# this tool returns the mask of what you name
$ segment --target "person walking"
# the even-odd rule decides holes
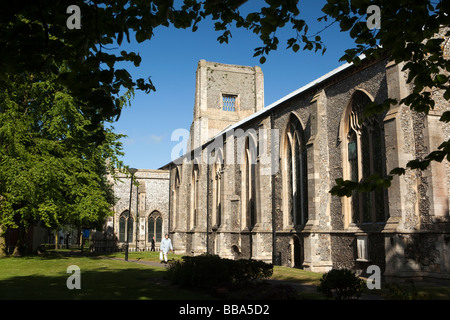
[[[171,249],[173,253],[174,252],[171,240],[168,236],[168,234],[165,234],[165,238],[161,241],[160,248],[160,256],[161,264],[163,261],[163,257],[164,259],[164,263],[167,263],[168,259],[167,258],[169,249],[170,251]]]
[[[153,236],[151,243],[151,251],[155,251],[155,237]]]

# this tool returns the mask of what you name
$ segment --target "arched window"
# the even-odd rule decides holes
[[[133,217],[129,217],[128,220],[128,230],[127,232],[128,242],[132,242],[133,240],[134,221]]]
[[[176,168],[175,171],[175,175],[173,187],[172,192],[172,198],[173,208],[172,206],[174,220],[173,218],[173,229],[177,228],[178,222],[178,217],[179,219],[178,212],[179,208],[178,207],[179,196],[180,182],[180,176],[178,168]]]
[[[307,204],[307,182],[306,151],[302,126],[300,122],[296,116],[292,114],[289,119],[284,138],[284,152],[282,153],[284,158],[283,172],[284,184],[284,192],[283,196],[284,202],[284,225],[290,227],[306,224],[308,219]]]
[[[241,172],[242,176],[242,185],[241,196],[243,205],[242,210],[242,225],[243,229],[247,228],[250,230],[254,227],[257,222],[256,193],[257,189],[256,180],[256,167],[257,145],[255,139],[248,134],[245,138],[245,142],[243,168]]]
[[[155,234],[156,234],[155,238],[157,242],[160,242],[162,239],[162,220],[161,216],[157,218],[156,217],[155,224]]]
[[[223,158],[221,150],[219,150],[214,165],[213,170],[213,202],[214,200],[212,223],[213,229],[217,229],[221,224],[222,206],[222,190],[223,162]]]
[[[128,234],[128,242],[132,242],[133,240],[133,226],[134,222],[133,217],[129,217],[129,211],[127,210],[122,213],[119,219],[119,242],[125,242],[125,240]],[[125,232],[126,228],[127,228],[129,232]]]
[[[125,238],[126,234],[125,230],[126,226],[126,217],[125,219],[122,215],[119,219],[119,242],[125,242]]]
[[[160,242],[162,239],[162,219],[161,215],[158,211],[154,211],[149,215],[148,220],[148,231],[147,233],[148,237],[148,241],[151,242],[152,238],[155,237],[155,242]]]
[[[363,92],[358,89],[352,97],[347,111],[346,122],[346,151],[344,154],[344,166],[346,166],[346,174],[345,179],[360,182],[372,175],[377,174],[381,176],[385,176],[385,154],[384,139],[383,120],[382,115],[376,115],[369,117],[363,117],[363,113],[365,106],[372,100]],[[350,199],[349,208],[347,208],[348,222],[358,224],[366,223],[385,222],[388,217],[386,205],[386,190],[380,190],[367,193],[359,193],[355,190]]]
[[[190,198],[190,228],[193,229],[196,227],[197,221],[198,210],[199,186],[199,168],[198,164],[194,164],[193,167],[192,175],[191,179]]]

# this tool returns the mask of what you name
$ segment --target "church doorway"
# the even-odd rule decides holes
[[[303,264],[304,260],[304,256],[303,241],[296,235],[294,235],[292,239],[292,255],[293,257],[292,262],[292,266],[296,268],[301,268]]]

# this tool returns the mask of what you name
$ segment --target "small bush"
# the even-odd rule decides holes
[[[231,281],[230,270],[229,266],[225,263],[222,262],[220,257],[215,255],[202,255],[194,257],[186,256],[182,257],[182,260],[173,261],[169,263],[168,273],[168,277],[171,282],[186,287],[209,287],[213,285],[220,285]]]
[[[216,288],[222,286],[228,286],[234,284],[240,284],[259,279],[267,278],[271,276],[273,272],[273,266],[262,261],[250,260],[237,260],[223,259],[216,255],[205,254],[198,256],[185,256],[180,260],[170,262],[167,272],[168,279],[174,284],[186,287],[211,288]]]
[[[260,261],[249,259],[240,259],[238,260],[228,260],[228,264],[230,268],[232,278],[235,283],[244,283],[255,280],[259,279],[263,279],[270,278],[273,273],[273,265]]]
[[[401,285],[397,283],[392,283],[387,285],[388,293],[388,298],[392,300],[417,300],[418,298],[418,293],[413,281],[411,279],[410,281],[410,285],[405,284]]]
[[[320,280],[320,284],[318,288],[318,291],[323,293],[331,298],[333,297],[338,300],[346,300],[358,298],[360,297],[364,287],[364,281],[356,276],[355,273],[350,270],[346,269],[331,269],[328,273],[324,274]]]

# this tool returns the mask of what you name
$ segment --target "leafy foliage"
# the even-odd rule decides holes
[[[185,256],[180,260],[171,261],[168,270],[168,278],[172,283],[187,287],[212,288],[223,285],[238,284],[247,283],[259,279],[269,278],[273,272],[273,265],[259,261],[248,259],[233,260],[221,258],[217,255],[203,254],[199,256]]]
[[[121,136],[113,133],[112,128],[98,127],[94,132],[86,129],[91,123],[80,109],[77,101],[62,87],[57,85],[45,76],[38,74],[21,74],[16,76],[7,76],[0,84],[0,223],[2,229],[23,227],[25,229],[38,222],[49,228],[56,228],[63,224],[100,226],[109,214],[114,200],[112,189],[106,180],[107,160],[110,167],[121,164],[119,160],[121,145],[118,140]],[[98,144],[97,139],[99,135],[103,136],[102,142]]]
[[[299,12],[296,1],[275,0],[267,1],[267,6],[261,8],[260,12],[251,12],[244,16],[238,9],[247,1],[241,0],[229,0],[225,1],[209,0],[204,1],[186,0],[176,8],[173,0],[155,0],[151,1],[131,0],[99,0],[95,1],[73,0],[70,4],[79,6],[81,15],[81,29],[68,29],[66,25],[68,2],[61,0],[0,2],[0,56],[5,59],[0,59],[1,76],[19,74],[25,72],[57,75],[56,82],[64,86],[73,97],[81,100],[83,112],[91,117],[91,127],[95,128],[104,119],[118,119],[124,102],[119,93],[137,90],[148,92],[154,91],[155,87],[149,78],[133,79],[126,69],[116,67],[117,62],[129,62],[139,67],[142,59],[138,53],[122,50],[119,55],[110,51],[111,46],[120,46],[124,40],[130,42],[132,36],[139,43],[150,40],[156,28],[172,26],[176,28],[197,30],[201,21],[207,18],[213,19],[215,30],[221,33],[218,37],[218,42],[227,43],[232,34],[230,30],[233,22],[237,28],[244,28],[251,31],[261,39],[263,46],[255,49],[255,56],[262,55],[261,62],[265,60],[264,55],[277,48],[279,41],[276,35],[278,28],[290,25],[297,35],[288,41],[287,45],[297,51],[301,42],[305,43],[305,49],[322,48],[319,36],[312,40],[306,36],[307,27],[304,21],[297,18]],[[61,73],[58,66],[67,63],[67,70]]]
[[[324,293],[328,297],[333,297],[338,300],[346,300],[358,298],[361,296],[362,291],[364,287],[364,281],[356,276],[355,273],[350,270],[346,269],[333,269],[323,275],[320,281],[320,284],[317,291]]]
[[[392,300],[417,300],[419,297],[419,293],[418,295],[417,289],[412,279],[411,281],[410,279],[409,284],[389,283],[387,284],[388,294],[388,298]]]

